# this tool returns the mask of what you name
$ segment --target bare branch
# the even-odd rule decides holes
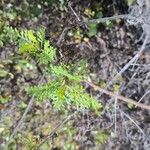
[[[98,86],[92,83],[87,81],[82,81],[84,82],[91,86],[91,88],[92,86],[95,91],[99,91],[104,93],[112,97],[114,97],[118,99],[119,100],[121,100],[127,103],[130,103],[141,108],[145,109],[150,110],[150,105],[146,105],[146,104],[139,103],[129,98],[123,97],[125,96],[118,95],[114,93],[101,88]]]
[[[120,114],[121,113],[133,123],[140,131],[143,135],[147,137],[147,136],[138,124],[128,115],[124,112],[120,110]]]
[[[127,14],[123,14],[125,15],[120,15],[108,17],[101,18],[89,20],[89,22],[93,22],[98,23],[105,22],[109,20],[113,20],[122,19],[135,19],[135,17],[130,16]]]
[[[139,58],[143,53],[145,49],[145,47],[148,41],[149,37],[147,35],[146,37],[140,51],[124,66],[120,71],[121,72],[117,73],[117,75],[110,81],[110,85],[111,84],[117,80],[118,78],[119,77],[132,65],[135,61],[139,59]]]
[[[25,119],[28,112],[31,107],[34,100],[34,97],[36,96],[33,95],[30,100],[25,111],[22,116],[17,125],[14,129],[12,133],[9,138],[9,140],[7,142],[5,147],[7,147],[8,144],[9,146],[9,144],[15,135],[18,131],[22,124],[24,120]],[[39,83],[40,85],[43,80],[44,79],[45,75],[43,75],[40,80]]]
[[[42,145],[47,142],[47,139],[48,141],[51,137],[52,139],[52,137],[62,126],[74,116],[77,112],[75,113],[70,115],[64,119],[64,120],[59,123],[58,124],[46,138],[37,146],[36,150],[39,150]]]
[[[68,3],[68,5],[75,16],[80,23],[81,20],[77,14],[72,7],[70,3]]]

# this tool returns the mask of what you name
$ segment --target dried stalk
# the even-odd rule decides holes
[[[141,108],[145,109],[150,110],[150,105],[143,104],[135,101],[132,99],[124,97],[125,96],[118,95],[114,93],[107,90],[103,89],[96,85],[90,82],[86,81],[83,81],[86,83],[92,87],[94,87],[92,88],[96,91],[99,91],[104,93],[112,97],[114,97],[127,103],[129,103]]]

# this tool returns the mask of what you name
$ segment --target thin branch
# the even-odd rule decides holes
[[[124,112],[120,110],[121,113],[123,113],[123,115],[131,121],[140,131],[143,135],[147,137],[147,136],[138,124],[128,115]]]
[[[85,21],[86,23],[89,22],[101,23],[111,20],[123,19],[127,20],[127,19],[136,21],[140,24],[144,24],[150,26],[150,24],[146,19],[145,21],[145,17],[144,19],[142,15],[142,17],[138,17],[138,18],[128,14],[122,14],[124,15],[119,15],[115,16],[107,17],[95,19]]]
[[[65,32],[70,28],[66,27],[65,27],[62,32],[58,39],[58,40],[56,44],[58,46],[60,46],[60,44],[63,39],[65,35]]]
[[[107,89],[110,85],[111,85],[125,72],[134,62],[135,61],[140,58],[140,57],[143,53],[145,49],[145,47],[148,41],[149,37],[150,36],[146,36],[142,46],[140,50],[127,64],[114,76],[112,80],[108,82],[105,88],[106,91]],[[102,92],[100,96],[104,93],[101,91]]]
[[[47,139],[48,141],[51,137],[52,139],[52,137],[64,124],[72,118],[72,116],[73,116],[78,112],[75,113],[70,115],[64,119],[64,120],[59,123],[58,124],[46,138],[42,141],[41,142],[37,147],[36,150],[39,150],[42,145],[47,142]]]
[[[22,124],[30,108],[34,100],[34,97],[36,96],[33,95],[30,100],[25,111],[22,116],[17,125],[14,129],[12,133],[9,138],[8,142],[7,142],[5,147],[7,147],[15,135],[18,131]],[[40,80],[39,83],[40,84],[43,80],[45,76],[46,75],[43,75]]]
[[[70,3],[68,3],[68,5],[75,16],[80,23],[81,20],[77,14],[72,7]]]
[[[116,73],[118,74],[109,82],[109,85],[116,81],[118,78],[119,77],[132,65],[135,61],[139,59],[139,58],[143,53],[145,49],[145,47],[148,41],[149,37],[147,35],[142,46],[139,52],[125,65],[119,72],[120,73]]]
[[[146,95],[150,93],[150,88],[140,99],[138,102],[139,104],[141,102]],[[137,107],[136,105],[135,107]]]
[[[86,83],[92,87],[94,87],[92,88],[96,91],[99,91],[104,93],[112,97],[114,97],[118,99],[119,100],[121,100],[127,103],[130,103],[141,108],[145,109],[150,110],[150,105],[148,105],[140,103],[137,102],[132,99],[124,97],[125,96],[118,95],[114,93],[101,88],[98,86],[90,82],[86,81],[83,81]]]
[[[113,20],[122,19],[135,19],[137,18],[127,15],[129,14],[123,14],[125,15],[120,15],[108,17],[101,18],[89,20],[88,22],[93,22],[98,23],[105,22],[109,20]]]
[[[115,126],[115,137],[117,134],[117,100],[118,102],[117,98],[116,96],[114,106],[115,110],[114,115],[114,121],[115,123],[114,122]],[[118,94],[117,93],[117,95],[118,95]]]

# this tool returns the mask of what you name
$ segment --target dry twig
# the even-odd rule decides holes
[[[6,144],[5,148],[8,146],[15,135],[18,131],[22,124],[24,120],[25,119],[28,112],[31,107],[32,103],[33,103],[34,99],[35,96],[33,95],[30,100],[25,111],[22,116],[17,125],[14,129],[12,133],[9,138],[9,139]],[[43,75],[40,80],[39,83],[40,85],[41,83],[45,77],[45,75]]]
[[[139,103],[129,98],[123,97],[125,96],[118,95],[114,93],[101,88],[98,86],[90,82],[86,81],[83,81],[86,83],[92,87],[94,87],[92,88],[96,91],[99,91],[104,93],[112,97],[118,98],[118,100],[121,100],[127,103],[130,103],[138,107],[145,109],[150,110],[150,105],[146,105],[146,104]]]
[[[67,117],[62,121],[60,123],[59,122],[57,126],[56,124],[56,126],[48,136],[42,141],[41,142],[37,147],[36,150],[39,150],[41,146],[45,143],[51,138],[52,138],[52,137],[64,124],[71,119],[71,117],[75,115],[77,113],[74,113],[72,114]]]

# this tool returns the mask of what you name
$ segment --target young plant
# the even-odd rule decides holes
[[[89,95],[81,84],[82,80],[84,79],[84,75],[82,74],[82,70],[84,70],[83,66],[79,66],[80,70],[80,72],[77,67],[76,69],[76,64],[68,65],[64,64],[63,62],[59,63],[57,62],[56,55],[56,48],[53,47],[48,40],[45,39],[45,30],[46,29],[42,28],[35,32],[36,31],[30,30],[26,30],[20,31],[8,26],[4,28],[3,33],[4,34],[3,39],[1,39],[2,43],[6,38],[10,43],[14,42],[19,45],[19,53],[28,55],[28,58],[33,59],[41,68],[42,72],[43,72],[48,75],[49,75],[49,79],[46,84],[28,87],[26,90],[29,95],[35,95],[36,100],[41,101],[48,99],[51,101],[55,109],[60,110],[65,110],[66,108],[71,109],[72,107],[76,107],[78,109],[89,109],[93,110],[97,112],[102,107],[101,104],[90,95]],[[80,64],[79,62],[78,65]]]

